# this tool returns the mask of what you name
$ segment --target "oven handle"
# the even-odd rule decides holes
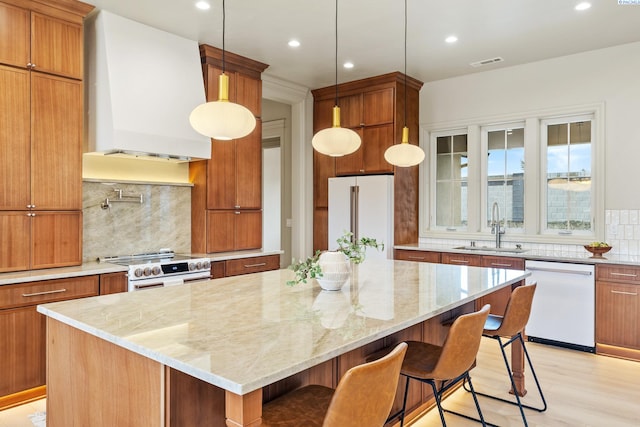
[[[145,284],[135,284],[134,286],[134,290],[141,290],[153,288],[158,287],[164,287],[164,282],[155,282],[157,283]]]
[[[196,277],[189,278],[183,279],[184,284],[185,283],[193,283],[210,280],[210,273],[206,275],[208,276]]]

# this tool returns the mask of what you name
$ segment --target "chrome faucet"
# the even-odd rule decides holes
[[[501,235],[505,233],[505,229],[501,229],[500,220],[500,214],[498,202],[494,202],[492,206],[491,233],[496,235],[496,248],[501,248]]]

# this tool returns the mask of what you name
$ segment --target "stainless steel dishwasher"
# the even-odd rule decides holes
[[[527,282],[536,282],[537,286],[532,306],[531,316],[526,328],[526,333],[530,341],[556,345],[591,352],[595,352],[595,282],[593,265],[540,261],[526,261],[525,268],[531,272],[531,276],[527,278]]]

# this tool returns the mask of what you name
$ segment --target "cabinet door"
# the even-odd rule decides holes
[[[234,211],[225,211],[207,210],[207,224],[206,228],[207,232],[206,253],[233,251],[234,249],[234,238],[235,216]]]
[[[357,128],[359,129],[354,129],[359,135],[362,141],[361,146],[355,152],[345,156],[337,157],[335,161],[336,165],[336,176],[356,175],[365,173],[364,157],[365,147],[364,136],[365,128]]]
[[[363,99],[361,94],[345,96],[339,97],[339,106],[341,111],[340,124],[342,128],[357,128],[363,126],[364,122],[363,115]]]
[[[30,217],[27,216],[27,212],[4,212],[0,211],[0,273],[4,272],[25,270],[29,270],[30,232]]]
[[[328,250],[328,208],[321,208],[319,209],[314,209],[313,216],[313,248],[314,254],[318,250]]]
[[[394,88],[386,88],[386,89],[364,92],[363,97],[363,122],[365,126],[377,125],[380,124],[393,123],[394,119],[395,107],[394,96],[395,98]]]
[[[34,70],[79,79],[83,79],[83,32],[82,25],[69,22],[32,12],[31,17],[31,61]]]
[[[75,265],[80,265],[82,261],[82,252],[81,248],[82,238],[82,211],[71,211],[69,212],[33,212],[31,228],[31,268],[35,269]]]
[[[596,285],[596,343],[640,349],[640,285],[610,283],[598,281]]]
[[[122,272],[118,272],[114,273],[100,274],[100,281],[99,285],[100,289],[100,295],[119,293],[128,291],[128,281],[126,273]]]
[[[29,54],[30,44],[29,11],[10,5],[4,3],[0,3],[0,63],[25,68],[29,62],[30,52]],[[10,87],[3,84],[3,88]]]
[[[315,149],[313,154],[314,176],[314,208],[328,208],[328,178],[335,177],[336,175],[336,158],[319,153]]]
[[[236,91],[236,100],[235,102],[246,107],[257,117],[261,116],[262,81],[250,77],[241,73],[236,73],[235,79]]]
[[[0,377],[0,397],[32,388],[44,385],[46,381],[46,340],[45,317],[37,312],[35,305],[21,308],[0,310],[0,364],[4,373]]]
[[[362,136],[363,152],[363,168],[365,173],[393,173],[393,166],[384,159],[384,154],[387,148],[394,144],[394,139],[393,124],[378,126],[364,127]]]
[[[30,202],[30,120],[29,93],[29,71],[8,67],[0,66],[0,110],[3,114],[0,114],[0,210],[15,210],[26,209]],[[0,14],[4,8],[0,2]]]
[[[482,257],[478,255],[472,255],[453,253],[442,253],[441,258],[441,262],[444,264],[453,264],[460,265],[477,266],[481,266],[482,261]]]
[[[212,139],[212,154],[211,158],[207,163],[207,209],[234,209],[236,204],[235,196],[236,188],[236,174],[235,170],[236,158],[235,141],[221,141]]]
[[[333,108],[335,104],[335,99],[324,99],[322,100],[318,100],[314,102],[314,128],[313,130],[314,134],[324,129],[332,127],[333,123]]]
[[[32,147],[32,175],[31,179],[32,201],[36,209],[77,210],[82,209],[82,134],[83,125],[82,104],[83,94],[81,82],[37,73],[31,73]]]
[[[235,241],[234,250],[258,249],[262,247],[262,211],[240,211],[235,213]]]
[[[262,155],[261,124],[259,120],[256,128],[251,134],[243,138],[234,141],[236,152],[235,158],[236,162],[236,197],[233,209],[260,209],[262,204]]]

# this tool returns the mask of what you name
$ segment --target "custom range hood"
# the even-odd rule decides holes
[[[105,11],[101,11],[86,19],[86,87],[87,123],[86,152],[98,154],[178,161],[185,161],[211,158],[211,140],[193,130],[189,122],[189,115],[194,108],[206,101],[198,43],[136,22]]]

